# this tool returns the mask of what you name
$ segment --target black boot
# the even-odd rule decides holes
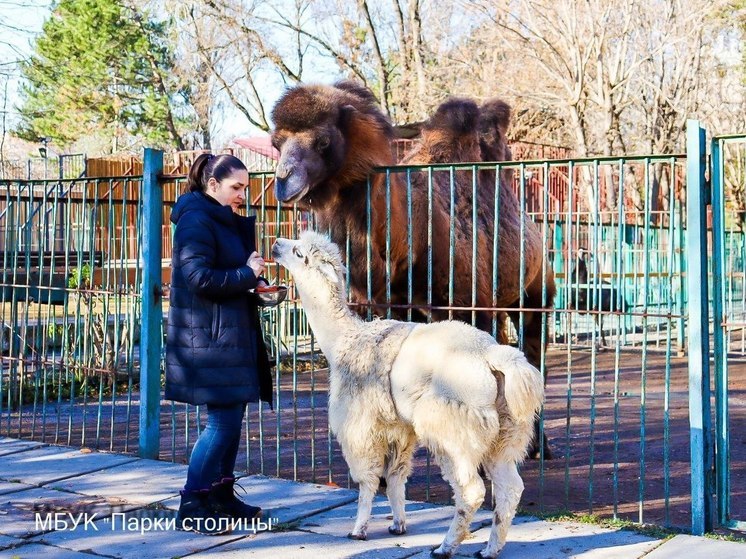
[[[233,518],[250,520],[260,518],[262,514],[261,508],[249,505],[237,498],[234,492],[235,477],[224,477],[218,482],[214,483],[210,491],[208,502],[215,511]]]
[[[190,491],[180,490],[181,500],[176,519],[178,528],[187,531],[193,531],[207,535],[218,535],[230,533],[230,517],[214,509],[209,502],[210,490],[204,489],[202,490]]]

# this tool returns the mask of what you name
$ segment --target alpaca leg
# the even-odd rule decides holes
[[[477,473],[476,465],[470,464],[449,459],[441,459],[440,464],[443,477],[449,481],[453,489],[456,509],[453,519],[443,542],[438,548],[431,552],[431,556],[440,559],[451,557],[455,552],[462,541],[468,534],[471,521],[475,512],[484,500],[485,492],[484,483]]]
[[[380,471],[369,471],[357,478],[359,485],[359,494],[356,520],[353,529],[348,535],[349,539],[363,540],[367,540],[367,531],[372,509],[372,504],[379,482]]]
[[[357,515],[353,529],[347,536],[352,539],[363,540],[367,539],[367,531],[372,509],[372,502],[379,485],[379,480],[383,473],[386,448],[383,443],[376,443],[376,437],[371,434],[358,431],[351,436],[347,433],[338,439],[349,467],[352,479],[359,484]],[[362,425],[375,426],[375,421],[362,421]]]
[[[387,495],[392,511],[393,519],[393,523],[388,529],[390,534],[395,535],[402,535],[406,533],[405,500],[405,478],[398,476],[387,477]]]
[[[495,559],[506,543],[507,533],[513,519],[524,488],[523,483],[514,462],[496,462],[488,465],[488,469],[493,482],[493,488],[495,504],[492,527],[487,546],[477,555],[483,559]]]
[[[411,471],[411,465],[412,457],[415,447],[415,439],[411,438],[403,445],[395,445],[391,452],[389,464],[386,473],[387,495],[392,511],[393,519],[393,523],[389,530],[392,535],[401,535],[406,533],[405,504],[405,487],[406,481]]]

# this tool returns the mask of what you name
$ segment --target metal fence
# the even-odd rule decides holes
[[[138,368],[137,353],[141,307],[139,287],[141,277],[139,233],[142,216],[141,205],[135,193],[140,191],[141,179],[111,177],[104,180],[4,181],[0,186],[0,239],[2,243],[2,294],[0,298],[0,320],[2,324],[2,375],[0,379],[0,419],[3,432],[10,436],[30,437],[45,441],[122,450],[135,450],[137,409],[132,403],[136,393]]]
[[[86,169],[87,157],[83,154],[64,154],[50,157],[34,157],[23,160],[19,159],[12,160],[6,159],[0,159],[0,180],[36,180],[59,179],[73,179],[82,177],[86,175]]]
[[[552,460],[528,460],[522,468],[526,489],[521,506],[525,510],[586,512],[667,526],[690,526],[693,522],[692,448],[690,418],[692,365],[686,358],[692,344],[689,295],[691,220],[684,202],[686,157],[679,155],[541,161],[424,168],[395,167],[377,170],[393,181],[397,175],[410,185],[416,173],[426,186],[439,175],[477,177],[486,170],[514,169],[517,199],[539,226],[547,266],[553,270],[559,291],[545,325],[548,342],[544,360],[548,375],[543,424],[556,458]],[[185,463],[206,416],[198,407],[159,401],[162,369],[163,321],[168,309],[159,287],[168,288],[169,213],[182,179],[172,176],[159,178],[158,153],[148,152],[144,176],[73,181],[0,181],[0,231],[5,265],[2,279],[3,364],[0,380],[0,434],[127,452],[155,453],[159,458]],[[264,311],[264,331],[277,371],[275,410],[252,404],[247,411],[238,469],[304,480],[349,485],[347,467],[328,429],[326,413],[328,373],[298,300],[292,297],[278,308]],[[744,235],[728,208],[724,210],[723,270],[714,269],[705,249],[705,276],[723,284],[717,299],[725,303],[727,332],[731,425],[743,412],[743,403],[731,398],[744,384]],[[294,237],[312,224],[311,216],[294,208],[281,207],[263,195],[251,197],[249,211],[258,214],[260,249],[267,256],[276,236]],[[415,471],[408,485],[409,497],[447,502],[451,492],[424,449],[415,455]],[[733,444],[728,455],[729,495],[742,495],[746,451]],[[267,193],[272,173],[251,173],[258,193]],[[743,517],[743,499],[731,499],[728,517]],[[270,263],[268,273],[282,283],[293,283],[278,266]],[[444,309],[457,313],[474,309],[450,303]],[[349,266],[365,266],[365,259],[350,259]],[[391,299],[376,302],[384,314]],[[451,254],[449,239],[437,249]],[[416,312],[411,289],[406,304]],[[578,275],[581,259],[588,275]]]
[[[712,138],[712,163],[711,168],[713,223],[713,289],[715,420],[715,488],[717,492],[717,523],[728,528],[746,530],[746,512],[741,505],[746,488],[742,449],[744,440],[739,438],[746,416],[743,397],[745,386],[743,380],[746,328],[746,241],[742,232],[744,223],[743,207],[734,199],[746,183],[746,135]]]

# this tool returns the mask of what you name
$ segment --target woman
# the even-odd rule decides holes
[[[202,154],[196,159],[189,172],[188,183],[189,192],[179,197],[170,216],[175,226],[167,342],[165,398],[195,405],[205,405],[207,409],[207,424],[194,446],[177,518],[180,526],[203,533],[216,534],[225,532],[226,518],[253,519],[261,515],[261,509],[244,503],[235,497],[233,470],[238,450],[246,403],[260,400],[272,403],[272,383],[269,361],[260,328],[258,311],[249,290],[261,285],[265,262],[256,250],[254,217],[243,217],[236,213],[245,200],[245,191],[248,186],[248,172],[243,163],[231,155]]]

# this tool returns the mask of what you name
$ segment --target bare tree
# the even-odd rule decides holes
[[[279,38],[275,26],[268,21],[272,15],[282,19],[287,28],[300,28],[308,5],[307,0],[295,0],[293,13],[289,16],[273,9],[272,3],[259,0],[247,2],[224,0],[199,0],[189,4],[184,11],[184,20],[193,43],[189,46],[201,59],[199,70],[215,80],[214,90],[219,92],[254,126],[262,130],[270,130],[268,103],[274,98],[266,92],[267,84],[276,89],[278,84],[296,83],[301,80],[309,42],[297,31],[293,33],[283,32]]]
[[[707,101],[722,81],[709,78],[715,70],[720,77],[734,73],[717,60],[717,36],[728,23],[712,17],[727,0],[655,0],[516,0],[506,3],[483,0],[392,0],[376,3],[366,0],[196,0],[173,3],[183,32],[180,36],[184,57],[183,82],[189,86],[201,128],[214,127],[213,114],[220,103],[230,104],[258,129],[269,130],[269,109],[282,87],[305,79],[329,81],[345,76],[362,82],[377,94],[383,107],[397,124],[424,120],[449,94],[482,98],[504,96],[514,105],[513,138],[571,146],[578,156],[670,151],[680,149],[686,117],[698,113],[713,122],[726,111]],[[614,203],[615,178],[607,176],[605,199]],[[737,102],[728,110],[730,122],[744,110]],[[729,102],[743,86],[738,83],[723,95]],[[587,195],[592,205],[598,195],[589,183]]]
[[[465,8],[474,10],[486,17],[494,39],[494,44],[502,44],[508,56],[530,66],[536,77],[533,87],[521,92],[538,104],[561,108],[570,123],[569,128],[573,137],[577,154],[583,158],[591,151],[591,140],[588,131],[589,84],[595,45],[598,38],[593,32],[594,22],[592,15],[583,3],[573,0],[519,0],[508,5],[481,0],[463,3]]]
[[[213,19],[198,17],[195,13],[195,7],[193,3],[186,4],[177,0],[169,0],[166,5],[167,10],[174,15],[178,56],[175,62],[172,79],[176,82],[176,87],[185,100],[187,107],[194,111],[195,129],[187,136],[188,148],[193,149],[212,149],[212,133],[215,126],[214,118],[218,110],[216,79],[210,68],[219,63],[220,50],[216,46],[220,28]],[[200,50],[201,45],[207,46]]]
[[[348,77],[360,81],[376,93],[384,110],[397,122],[425,119],[433,105],[433,94],[431,69],[437,65],[438,49],[433,50],[433,36],[426,38],[423,30],[434,28],[428,23],[442,15],[441,5],[447,7],[445,0],[429,2],[429,12],[423,12],[423,0],[392,0],[382,3],[359,0],[353,3],[343,1],[295,0],[291,3],[279,0],[197,0],[190,4],[191,22],[190,36],[194,37],[196,47],[226,98],[255,126],[265,130],[269,128],[267,104],[277,96],[268,94],[266,84],[276,92],[277,86],[300,82],[309,68],[318,80],[319,68],[328,68],[330,77]],[[209,39],[202,30],[204,17],[219,23],[222,36]],[[217,60],[209,61],[210,52],[221,52]]]

